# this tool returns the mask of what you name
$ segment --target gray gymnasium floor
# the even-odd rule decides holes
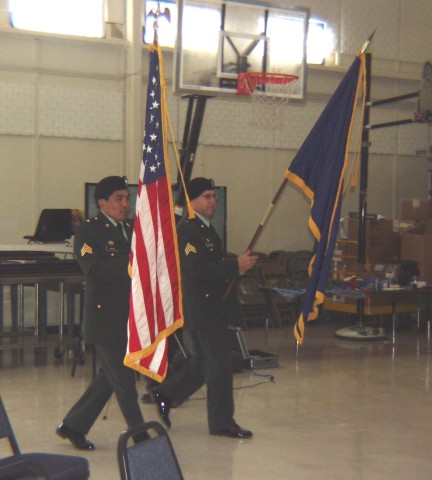
[[[337,325],[316,324],[307,329],[305,341],[297,354],[291,327],[269,330],[268,352],[279,355],[279,367],[270,369],[248,370],[235,374],[236,421],[241,425],[254,431],[253,439],[244,441],[209,436],[206,426],[206,405],[200,392],[180,407],[172,411],[171,418],[173,425],[169,433],[185,477],[189,480],[293,479],[298,480],[385,480],[430,479],[432,474],[432,458],[430,451],[432,414],[431,357],[426,331],[418,332],[414,322],[397,332],[395,345],[390,340],[375,342],[338,341],[333,335]],[[2,353],[0,390],[22,450],[78,454],[69,443],[58,438],[54,433],[56,425],[83,390],[91,377],[91,358],[78,368],[75,378],[70,377],[71,362],[67,355],[60,361],[55,360],[50,349],[46,357],[35,361],[33,349],[27,349],[20,360],[7,351]],[[124,426],[116,401],[112,399],[105,419],[99,419],[88,436],[96,445],[97,451],[84,453],[90,462],[92,479],[111,480],[119,478],[116,455],[117,438]],[[264,328],[254,327],[245,332],[248,349],[264,350]],[[154,406],[142,404],[145,420],[158,420]],[[140,395],[145,392],[145,382],[138,382]]]

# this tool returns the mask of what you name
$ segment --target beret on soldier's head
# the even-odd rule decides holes
[[[190,181],[188,185],[188,189],[187,189],[190,200],[192,200],[200,196],[204,191],[209,190],[214,190],[215,186],[213,179],[207,179],[203,177],[197,177]]]
[[[119,190],[128,190],[128,182],[126,177],[114,176],[110,176],[101,180],[97,185],[95,189],[94,196],[95,200],[104,199],[108,199],[113,192]]]

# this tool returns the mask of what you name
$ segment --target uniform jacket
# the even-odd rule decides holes
[[[74,251],[81,269],[85,276],[84,327],[84,336],[87,343],[107,345],[111,343],[127,339],[127,326],[129,306],[130,278],[128,271],[130,244],[132,233],[132,222],[124,220],[123,224],[129,240],[117,229],[101,211],[97,216],[84,222],[76,231],[74,242]]]
[[[179,223],[177,228],[182,280],[183,300],[186,326],[191,326],[197,329],[208,330],[226,325],[224,314],[223,296],[230,280],[234,279],[239,275],[238,264],[236,257],[224,258],[223,253],[222,243],[213,226],[208,227],[196,216],[193,220],[184,219]]]

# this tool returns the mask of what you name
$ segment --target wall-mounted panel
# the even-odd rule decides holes
[[[424,199],[428,198],[429,180],[428,170],[431,168],[431,164],[423,157],[414,157],[398,156],[397,161],[397,166],[396,175],[394,180],[395,184],[395,218],[400,218],[400,208],[401,200],[404,199],[415,198]]]
[[[378,58],[393,59],[399,59],[399,45],[400,7],[398,1],[390,0],[364,0],[360,2],[357,0],[344,0],[342,3],[342,16],[341,20],[342,26],[340,46],[342,53],[357,53],[371,33],[376,29],[371,50]]]
[[[35,135],[35,88],[31,85],[7,83],[0,83],[0,134]]]
[[[122,163],[122,143],[93,140],[54,138],[42,138],[40,142],[40,164],[37,174],[40,187],[40,201],[44,208],[84,208],[84,181],[97,182],[102,178],[109,175],[124,175],[125,173]]]
[[[400,0],[401,4],[401,21],[399,27],[400,44],[399,51],[400,58],[407,61],[424,63],[426,61],[432,61],[432,42],[430,34],[432,26],[432,5],[430,0],[415,0],[415,3],[411,0]]]
[[[83,42],[60,39],[56,41],[47,38],[39,41],[38,58],[39,66],[43,69],[49,69],[62,70],[70,72],[84,72],[88,75],[98,74],[101,75],[122,75],[124,71],[124,45],[107,44],[102,41]]]
[[[35,64],[35,45],[32,37],[28,36],[2,34],[0,33],[0,40],[1,44],[0,53],[0,64],[7,65],[12,65],[20,67],[33,67]]]
[[[110,92],[68,89],[57,87],[43,86],[40,90],[38,114],[40,134],[47,136],[103,139],[118,140],[123,139],[123,95]]]
[[[426,124],[420,123],[412,123],[399,128],[398,139],[398,155],[405,156],[415,156],[419,155],[426,158],[426,153],[430,144],[431,139],[429,138],[432,131],[432,127],[430,127]],[[424,151],[424,154],[420,153]]]
[[[34,178],[35,152],[35,143],[32,136],[0,135],[0,150],[1,154],[0,169],[1,186],[0,193],[0,199],[2,207],[1,217],[2,227],[0,231],[0,244],[24,243],[23,236],[33,234],[36,220],[40,212],[34,212],[34,204],[35,192],[38,188],[38,184]]]

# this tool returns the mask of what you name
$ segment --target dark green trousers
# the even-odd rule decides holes
[[[123,364],[126,348],[122,341],[117,344],[95,346],[97,358],[101,365],[100,370],[81,397],[64,418],[64,424],[76,431],[86,435],[100,414],[114,391],[120,408],[128,427],[134,426],[144,422],[143,416],[138,401],[138,395],[136,387],[136,372]]]
[[[230,355],[231,345],[231,334],[227,328],[221,328],[207,331],[186,329],[187,333],[193,344],[193,353],[184,363],[181,369],[169,377],[157,387],[156,391],[166,396],[174,403],[182,403],[205,384],[207,388],[207,407],[208,425],[210,433],[225,429],[234,422],[233,381],[232,360]]]

